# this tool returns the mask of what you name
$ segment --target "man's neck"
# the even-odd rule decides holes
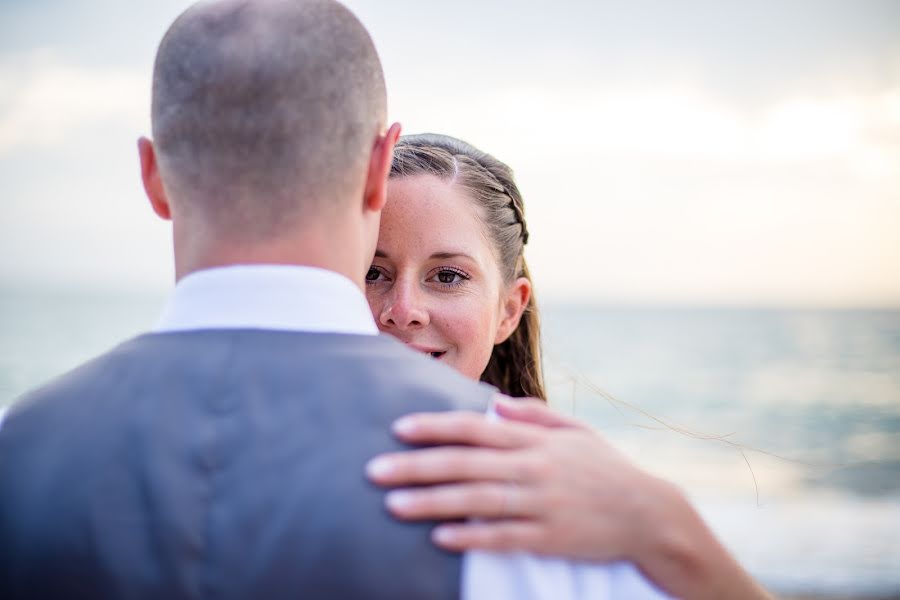
[[[192,243],[185,243],[176,231],[175,248],[176,281],[191,273],[206,269],[236,265],[250,265],[257,264],[309,266],[339,273],[354,282],[361,290],[365,291],[364,276],[368,265],[360,258],[365,251],[361,248],[359,239],[346,239],[352,236],[341,235],[337,232],[326,237],[323,233],[304,232],[298,235],[287,236],[263,242],[246,242],[231,240],[218,240],[213,243],[197,243],[196,237]]]

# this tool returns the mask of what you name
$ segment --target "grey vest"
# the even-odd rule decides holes
[[[386,337],[241,330],[152,334],[138,337],[23,398],[10,412],[0,432],[0,598],[200,598],[243,599],[312,598],[459,599],[460,557],[435,549],[428,536],[433,524],[398,523],[385,512],[382,491],[366,482],[363,465],[377,453],[402,449],[389,431],[393,419],[416,410],[485,409],[491,391]]]

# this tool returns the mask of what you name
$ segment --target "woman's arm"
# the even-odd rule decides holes
[[[416,414],[395,423],[395,433],[406,442],[441,446],[378,457],[369,463],[368,474],[373,481],[388,488],[428,484],[428,488],[393,490],[386,495],[389,511],[405,520],[476,518],[480,521],[440,525],[434,532],[435,543],[447,549],[524,550],[542,554],[597,561],[627,560],[635,563],[645,576],[672,596],[689,599],[723,598],[746,599],[771,598],[722,546],[680,491],[674,486],[637,468],[588,427],[554,413],[539,401],[498,400],[495,407],[504,420],[490,420],[477,413],[456,412]]]

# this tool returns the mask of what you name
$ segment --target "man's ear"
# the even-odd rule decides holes
[[[501,318],[494,341],[495,345],[500,344],[507,340],[519,325],[523,314],[528,305],[531,295],[531,281],[524,277],[520,277],[511,284],[502,300],[501,311]]]
[[[385,134],[376,139],[370,161],[364,193],[364,209],[377,212],[383,208],[386,201],[387,180],[390,173],[394,148],[400,135],[401,127],[399,123],[394,123]]]
[[[138,147],[140,160],[143,185],[147,196],[155,213],[164,220],[171,220],[171,208],[160,177],[156,155],[152,141],[145,137],[141,137],[138,142]]]

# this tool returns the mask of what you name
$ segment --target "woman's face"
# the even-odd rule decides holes
[[[499,267],[477,207],[462,189],[431,175],[418,175],[390,180],[375,257],[367,276],[367,298],[380,330],[394,336],[414,349],[446,363],[470,378],[479,379],[487,365],[494,345],[505,340],[517,326],[530,293],[530,284],[523,278],[508,286],[504,284]]]

